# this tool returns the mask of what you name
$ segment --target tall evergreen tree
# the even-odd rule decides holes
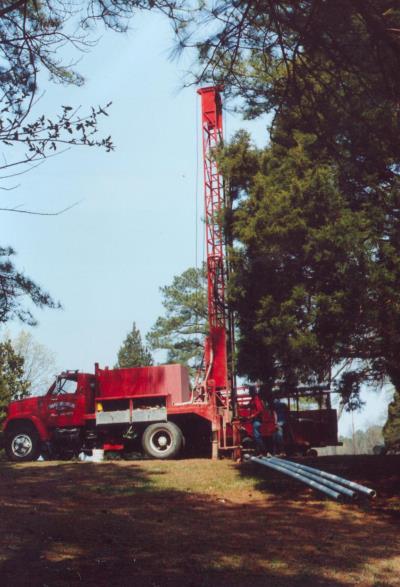
[[[180,363],[188,366],[193,375],[200,365],[204,349],[204,340],[207,333],[207,299],[205,285],[205,266],[201,268],[189,268],[179,275],[174,277],[171,285],[164,286],[160,288],[162,295],[162,303],[165,310],[165,315],[158,318],[148,334],[147,339],[153,350],[167,350],[166,363]]]
[[[236,199],[232,228],[234,237],[240,244],[233,253],[233,279],[230,292],[231,300],[239,316],[239,368],[243,374],[269,381],[283,380],[288,383],[326,380],[332,367],[345,360],[356,343],[364,315],[359,311],[367,293],[364,289],[367,263],[372,263],[374,252],[370,239],[372,230],[366,214],[352,210],[340,188],[335,168],[328,160],[319,161],[310,153],[315,137],[298,133],[291,137],[286,148],[276,144],[264,150],[252,149],[248,135],[241,133],[225,152],[222,165]]]
[[[0,422],[2,422],[6,416],[6,408],[11,400],[21,399],[29,395],[29,390],[30,384],[24,379],[24,359],[15,352],[10,341],[0,342]]]
[[[396,390],[392,401],[388,407],[388,416],[387,420],[383,429],[383,435],[385,442],[386,447],[389,449],[400,450],[400,392]]]
[[[270,381],[280,380],[289,384],[326,380],[334,367],[347,363],[352,373],[344,370],[340,388],[349,401],[356,395],[362,382],[381,381],[388,377],[398,388],[400,371],[397,358],[400,347],[400,260],[398,204],[398,180],[395,174],[383,184],[376,176],[363,175],[363,183],[353,187],[353,191],[345,189],[348,179],[340,166],[329,156],[316,135],[288,128],[286,119],[275,131],[271,145],[263,150],[254,149],[245,133],[240,134],[222,156],[221,163],[236,202],[232,215],[232,231],[238,245],[233,255],[234,272],[230,296],[239,317],[239,367],[242,373]]]
[[[152,357],[150,350],[143,344],[140,332],[134,321],[132,327],[132,328],[126,337],[118,353],[118,361],[116,365],[117,368],[125,368],[145,366],[150,366],[154,363]]]

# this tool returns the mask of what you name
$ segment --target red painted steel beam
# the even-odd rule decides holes
[[[201,100],[201,120],[203,153],[204,187],[206,231],[208,294],[209,335],[206,341],[206,350],[205,355],[207,380],[213,380],[217,389],[228,387],[227,333],[227,312],[225,302],[225,287],[226,275],[225,252],[225,243],[222,223],[223,219],[224,201],[223,180],[214,157],[214,150],[222,144],[223,138],[223,126],[221,97],[220,93],[222,89],[220,86],[202,88],[198,90]]]

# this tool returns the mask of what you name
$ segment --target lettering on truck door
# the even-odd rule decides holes
[[[52,428],[67,427],[81,425],[83,419],[85,400],[84,391],[79,389],[78,380],[64,377],[59,377],[50,389],[45,399],[44,407],[46,412],[45,416],[48,426]]]

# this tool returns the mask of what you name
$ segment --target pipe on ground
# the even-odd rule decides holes
[[[318,475],[305,470],[301,469],[301,474],[306,477],[318,482],[322,483],[330,488],[343,494],[352,499],[356,499],[358,495],[355,491],[346,487],[342,484],[325,479]],[[281,459],[279,459],[279,465],[287,469],[295,471],[300,471],[300,469],[296,468],[292,462]],[[275,462],[276,459],[270,458],[271,462]]]
[[[317,475],[321,478],[321,481],[327,479],[335,482],[350,488],[361,493],[365,494],[369,497],[372,498],[376,497],[376,491],[372,489],[341,477],[321,470],[316,468],[311,467],[298,463],[291,461],[286,460],[275,457],[270,457],[271,461],[282,466],[282,464],[286,464],[290,463],[291,467],[303,472],[308,472]]]
[[[322,480],[318,482],[304,476],[299,472],[294,471],[272,462],[270,459],[265,459],[257,457],[252,457],[246,456],[250,461],[255,462],[262,465],[287,475],[305,484],[326,494],[334,499],[339,499],[343,494],[334,490],[325,485]]]

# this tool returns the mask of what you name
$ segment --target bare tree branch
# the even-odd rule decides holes
[[[66,212],[80,204],[83,200],[80,200],[63,209],[56,212],[51,213],[49,212],[38,212],[27,210],[20,209],[16,208],[0,208],[0,212],[11,212],[25,214],[41,216],[58,216]]]

